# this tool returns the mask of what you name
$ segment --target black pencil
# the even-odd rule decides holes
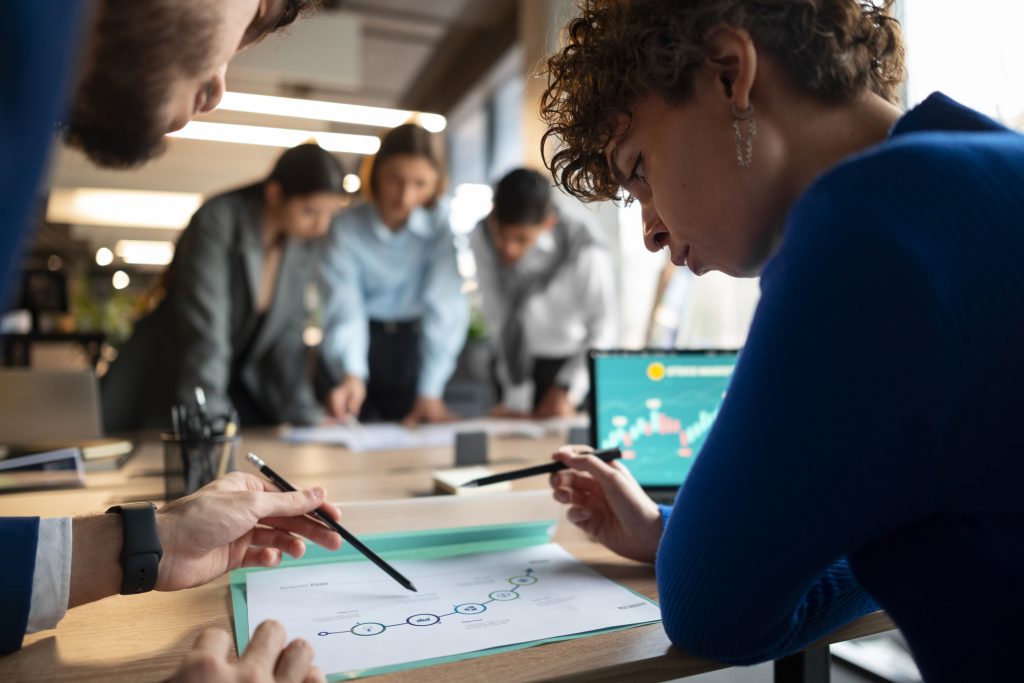
[[[555,472],[568,468],[562,462],[552,462],[544,465],[540,465],[475,479],[460,485],[464,487],[478,487],[526,477]],[[583,452],[579,454],[592,454],[607,463],[619,458],[622,454],[620,448],[613,448],[600,450]]]
[[[311,513],[320,521],[324,523],[339,534],[342,538],[408,590],[417,592],[416,587],[410,581],[343,527],[321,510],[317,509]],[[253,453],[249,453],[246,459],[283,491],[295,491],[296,489],[273,470],[260,458]]]

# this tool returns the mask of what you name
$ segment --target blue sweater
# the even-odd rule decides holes
[[[928,681],[1010,680],[1024,616],[1024,449],[1017,437],[1024,399],[1024,138],[937,93],[900,119],[888,141],[846,160],[815,181],[788,215],[781,246],[762,274],[762,298],[720,415],[667,521],[656,564],[665,630],[680,649],[725,662],[751,663],[789,654],[880,605],[900,627]]]

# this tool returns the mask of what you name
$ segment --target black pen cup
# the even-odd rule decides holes
[[[162,433],[161,438],[164,448],[165,499],[169,501],[192,493],[226,473],[235,470],[236,454],[240,436],[216,435],[205,438],[185,438],[169,433]]]

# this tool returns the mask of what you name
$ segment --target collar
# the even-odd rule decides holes
[[[908,133],[930,131],[1006,131],[1006,127],[990,118],[957,102],[939,91],[929,96],[918,105],[904,114],[895,124],[890,132],[893,137]]]
[[[429,239],[433,233],[433,222],[431,212],[424,208],[417,208],[413,210],[405,223],[397,230],[392,230],[381,221],[380,216],[375,206],[371,206],[373,232],[379,239],[392,239],[406,231],[422,239]]]

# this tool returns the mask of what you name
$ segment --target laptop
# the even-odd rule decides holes
[[[0,371],[0,458],[73,447],[79,448],[90,469],[111,469],[121,466],[133,450],[134,444],[126,439],[103,438],[98,379],[93,371],[58,371],[23,368],[5,368]]]
[[[588,353],[591,392],[589,397],[590,443],[599,448],[619,447],[623,452],[622,461],[646,492],[657,502],[669,504],[689,473],[717,416],[739,355],[739,350],[592,350]]]

